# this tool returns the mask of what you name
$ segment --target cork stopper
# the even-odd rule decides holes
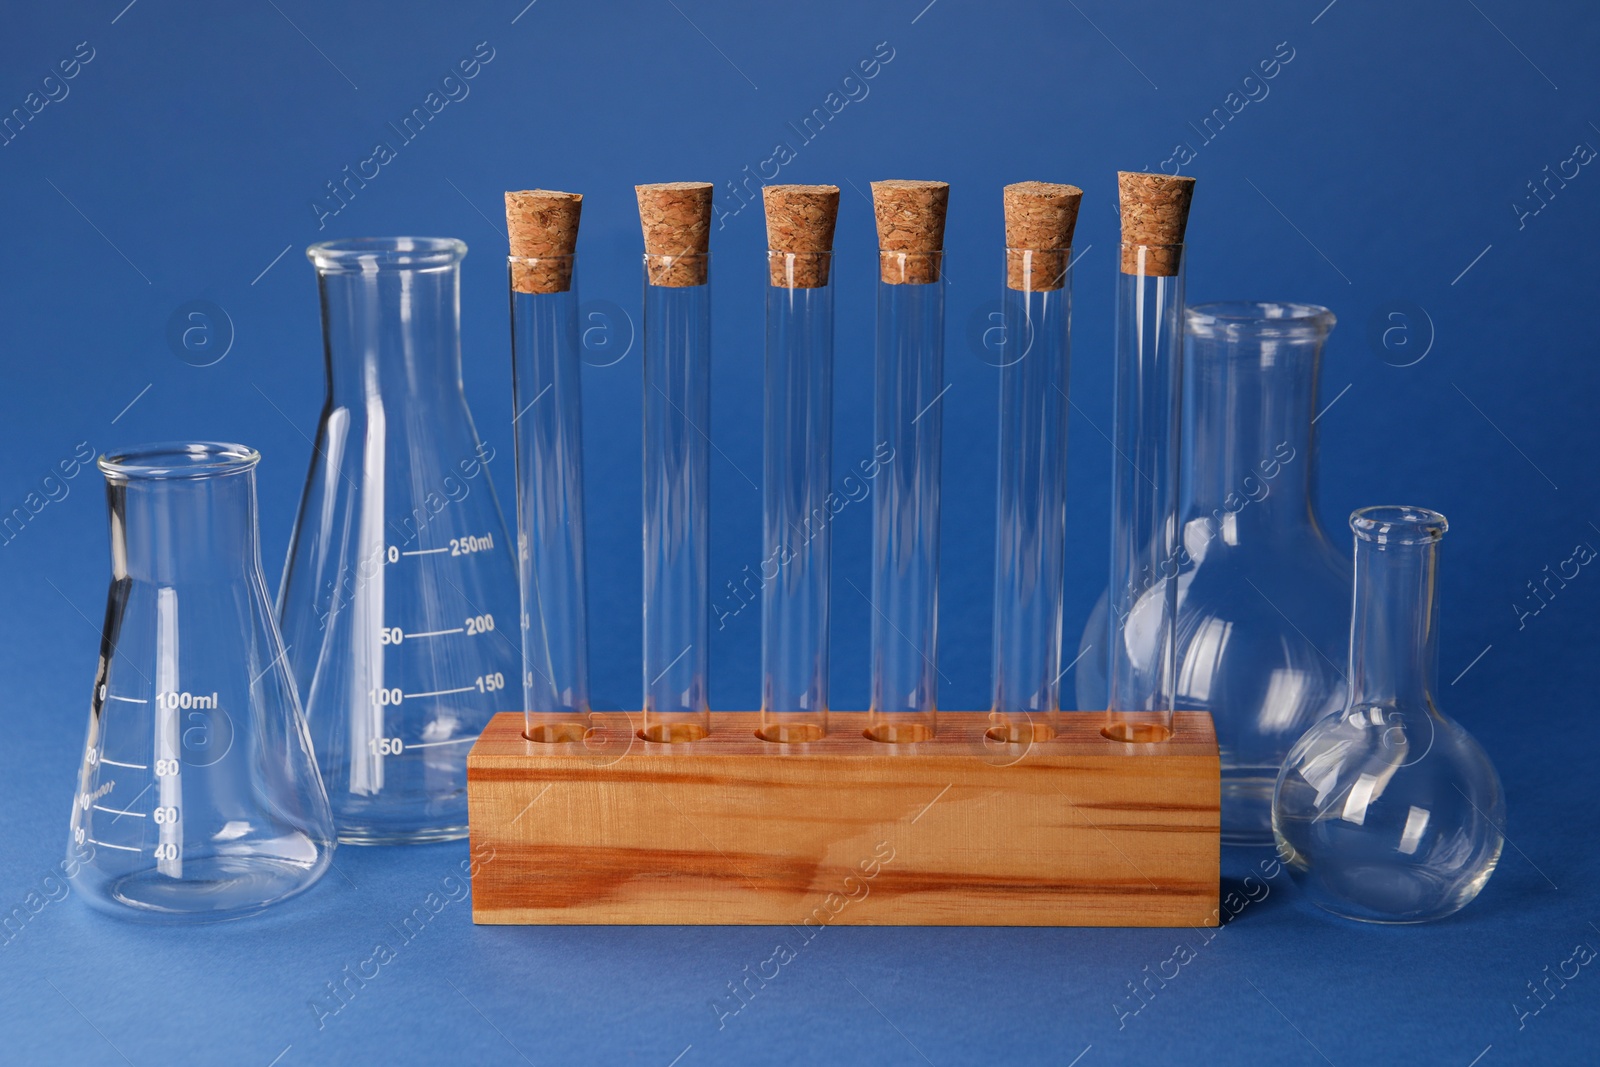
[[[515,292],[537,294],[559,293],[571,290],[572,256],[575,252],[582,200],[581,194],[542,190],[505,192],[506,213],[510,244],[512,288]],[[534,258],[535,263],[517,261]]]
[[[840,195],[838,187],[830,185],[773,185],[762,188],[770,253],[796,253],[792,262],[781,255],[768,255],[770,285],[787,288],[820,288],[828,283],[831,256],[814,253],[831,253]]]
[[[871,183],[880,249],[880,278],[890,284],[925,284],[938,281],[949,193],[949,184],[935,181],[888,180]],[[883,253],[918,253],[903,260]]]
[[[713,186],[702,181],[637,185],[636,190],[646,252],[651,258],[647,263],[648,280],[651,285],[674,287],[705,285],[708,277],[708,251],[712,208]]]
[[[1048,291],[1062,288],[1070,256],[1075,225],[1083,193],[1080,188],[1070,185],[1028,181],[1005,186],[1003,192],[1006,244],[1006,271],[1008,287],[1015,290]]]
[[[1133,172],[1119,172],[1118,178],[1122,236],[1121,271],[1126,274],[1140,274],[1140,245],[1145,246],[1143,273],[1150,276],[1171,276],[1177,273],[1183,240],[1195,181],[1189,177]]]

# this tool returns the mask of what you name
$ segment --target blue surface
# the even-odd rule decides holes
[[[1315,0],[1150,7],[1084,0],[1049,7],[950,0],[770,7],[759,14],[708,0],[648,0],[611,13],[562,0],[466,5],[96,2],[8,10],[0,36],[0,110],[54,95],[0,150],[5,219],[0,509],[39,506],[0,550],[0,666],[10,743],[0,748],[0,905],[27,916],[0,938],[0,1060],[20,1063],[629,1062],[1115,1063],[1593,1063],[1600,1030],[1600,979],[1573,949],[1600,945],[1593,830],[1599,578],[1582,571],[1533,616],[1529,588],[1584,543],[1597,545],[1594,282],[1600,263],[1600,172],[1578,161],[1537,201],[1525,184],[1600,145],[1600,17],[1591,6],[1448,0],[1401,5]],[[457,881],[467,845],[337,852],[337,870],[295,904],[250,922],[181,931],[130,926],[92,914],[54,881],[78,762],[108,573],[102,481],[91,466],[51,481],[73,452],[175,437],[238,439],[258,447],[269,582],[283,558],[323,387],[314,276],[299,250],[320,237],[397,233],[456,234],[472,244],[463,279],[468,388],[488,440],[511,456],[501,191],[536,186],[584,191],[581,286],[622,342],[640,298],[635,181],[715,180],[726,227],[715,233],[714,570],[719,585],[760,559],[758,468],[763,226],[724,185],[756,171],[781,139],[797,149],[781,180],[839,183],[839,467],[869,452],[873,236],[865,189],[875,177],[937,177],[952,182],[942,673],[946,706],[983,706],[987,695],[995,374],[968,342],[999,298],[1002,182],[1034,178],[1080,183],[1068,628],[1076,633],[1105,579],[1115,168],[1158,168],[1186,140],[1199,183],[1191,226],[1190,297],[1320,301],[1340,315],[1325,367],[1320,508],[1335,531],[1355,506],[1406,501],[1445,511],[1442,699],[1496,759],[1509,796],[1511,845],[1485,893],[1458,917],[1428,928],[1367,928],[1323,917],[1279,874],[1216,936],[1188,931],[827,929],[721,1028],[709,1005],[790,930],[473,928]],[[596,694],[611,707],[635,702],[638,689],[638,347],[586,376]],[[868,609],[845,582],[866,588],[868,508],[838,518],[834,696],[841,708],[865,701]],[[482,41],[494,58],[335,215],[324,185],[358,163]],[[756,703],[758,621],[747,610],[715,636],[713,700],[722,707]],[[223,309],[233,342],[219,363],[168,344],[168,320],[195,299]],[[382,944],[393,955],[333,1013],[328,989]],[[1129,992],[1187,942],[1194,954],[1145,1004]],[[845,105],[808,144],[788,128],[837,90]],[[433,893],[440,909],[408,942],[395,927]],[[1207,144],[1193,127],[1252,96]],[[885,58],[870,81],[844,81],[879,45]],[[1382,336],[1396,301],[1410,305],[1409,330]],[[87,40],[71,81],[41,82]],[[1243,81],[1261,62],[1289,52],[1268,81]],[[1228,855],[1235,881],[1264,857]]]

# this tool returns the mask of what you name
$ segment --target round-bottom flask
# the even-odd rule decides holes
[[[1324,910],[1355,920],[1398,923],[1421,922],[1447,917],[1471,901],[1492,876],[1503,846],[1504,798],[1496,772],[1482,749],[1466,731],[1440,713],[1430,693],[1437,654],[1435,596],[1438,544],[1448,526],[1443,515],[1416,507],[1378,507],[1359,510],[1350,518],[1356,545],[1348,707],[1317,722],[1293,747],[1277,779],[1272,821],[1279,851],[1297,884]]]

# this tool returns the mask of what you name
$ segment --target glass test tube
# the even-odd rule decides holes
[[[1054,735],[1058,719],[1064,573],[1066,502],[1066,443],[1070,349],[1070,246],[1040,250],[1008,248],[1002,306],[1005,343],[1000,385],[996,507],[996,555],[994,601],[992,739],[1015,743],[1047,740]],[[1034,189],[1007,188],[1007,227],[1045,220],[1054,224],[1055,236],[1070,241],[1081,189],[1025,182]]]
[[[1115,347],[1111,562],[1107,737],[1124,742],[1156,742],[1171,737],[1176,670],[1175,622],[1181,546],[1178,527],[1184,273],[1182,237],[1194,180],[1157,175],[1119,174],[1123,228],[1117,295]]]
[[[893,457],[877,480],[873,517],[872,596],[872,687],[868,734],[874,740],[902,743],[929,740],[936,730],[940,462],[942,427],[944,292],[941,275],[942,252],[921,253],[881,251],[877,306],[875,406],[875,446]]]
[[[770,252],[766,308],[765,426],[763,511],[762,700],[760,735],[764,740],[790,743],[816,740],[827,734],[829,650],[830,517],[826,504],[831,470],[833,375],[833,289],[830,283],[830,253]]]
[[[707,255],[676,256],[647,254],[644,307],[643,498],[643,636],[644,724],[640,734],[646,741],[681,742],[698,740],[709,733],[708,674],[709,386],[710,364],[710,311]]]
[[[576,256],[509,257],[518,514],[518,568],[522,605],[523,690],[527,738],[545,742],[582,741],[589,726],[589,712],[581,404],[581,355],[577,290],[572,283]]]

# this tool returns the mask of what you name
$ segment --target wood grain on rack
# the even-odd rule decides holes
[[[610,924],[982,925],[1178,926],[1216,924],[1219,886],[1219,761],[1209,715],[1179,712],[1170,741],[1132,746],[1100,737],[1101,713],[1064,713],[1057,738],[1029,746],[985,741],[988,713],[940,713],[938,737],[918,745],[885,745],[864,738],[865,714],[835,712],[826,738],[806,745],[776,745],[756,738],[756,713],[713,713],[711,737],[686,745],[651,744],[635,738],[638,715],[600,714],[588,743],[542,744],[524,740],[520,714],[497,715],[467,760],[471,835],[478,871],[473,880],[474,921],[481,923]]]

